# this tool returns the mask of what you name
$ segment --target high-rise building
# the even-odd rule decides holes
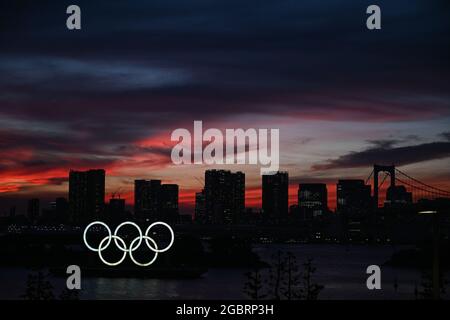
[[[373,209],[373,201],[371,195],[371,186],[365,184],[364,180],[351,180],[339,180],[337,186],[337,212],[340,216],[342,222],[342,226],[344,234],[349,239],[365,239],[369,230],[370,213]]]
[[[400,207],[412,204],[413,201],[411,192],[408,192],[405,186],[399,185],[401,186],[391,186],[387,189],[386,196],[385,206],[396,207]]]
[[[364,180],[352,179],[348,179],[346,180],[339,180],[337,186],[337,212],[341,213],[343,212],[353,214],[363,213],[370,209],[372,204],[371,190],[371,186],[365,184]]]
[[[123,222],[126,218],[126,212],[125,208],[126,204],[126,200],[124,199],[114,197],[109,200],[109,201],[106,212],[105,217],[108,221],[110,221],[114,223],[118,223]]]
[[[231,191],[233,196],[233,209],[234,215],[232,218],[232,222],[237,223],[242,219],[245,212],[245,174],[239,171],[240,172],[232,173],[232,182],[233,186]]]
[[[54,204],[54,209],[56,218],[56,222],[57,221],[65,223],[69,222],[70,217],[69,214],[69,204],[67,199],[63,197],[58,197],[57,199],[56,197]]]
[[[155,220],[156,219],[169,222],[177,222],[179,215],[179,186],[175,184],[161,184],[161,180],[135,180],[135,213],[139,216]]]
[[[178,222],[179,214],[179,186],[176,184],[161,184],[161,214],[160,219],[169,222],[174,223]]]
[[[27,214],[28,218],[31,222],[35,222],[38,218],[40,214],[40,200],[36,198],[35,198],[28,200],[27,210]]]
[[[55,204],[54,208],[57,214],[62,216],[66,216],[68,212],[69,207],[67,199],[63,197],[59,197],[55,199]]]
[[[102,168],[97,170],[79,171],[71,170],[69,176],[69,204],[71,217],[74,222],[80,222],[84,223],[99,217],[102,213],[104,209],[105,185],[105,172]]]
[[[134,185],[134,213],[137,215],[142,213],[146,210],[144,209],[149,207],[148,202],[148,180],[135,180]]]
[[[70,222],[69,211],[69,205],[67,199],[62,197],[61,197],[55,199],[55,201],[50,202],[48,207],[43,209],[41,214],[43,222],[49,224],[57,224],[66,223]]]
[[[244,212],[245,208],[245,174],[241,172],[232,173],[231,171],[225,170],[206,170],[205,173],[205,223],[226,224],[236,223],[240,218]]]
[[[135,214],[140,215],[144,215],[149,217],[156,218],[160,213],[161,205],[160,207],[161,195],[161,180],[135,180]]]
[[[195,219],[196,223],[198,223],[203,224],[208,222],[207,219],[206,215],[205,198],[205,192],[203,189],[201,192],[197,192],[195,196]]]
[[[298,194],[298,209],[302,219],[305,220],[309,220],[319,216],[323,216],[328,210],[327,199],[327,188],[326,184],[318,183],[305,183],[299,185]]]
[[[108,210],[111,216],[118,216],[123,217],[125,213],[125,206],[126,202],[125,199],[117,198],[111,198],[109,201]]]
[[[264,218],[272,222],[278,222],[282,221],[286,219],[288,215],[288,196],[289,180],[287,172],[278,172],[271,175],[262,175],[262,206]]]
[[[16,215],[16,206],[11,206],[9,212],[9,216],[10,218],[14,218]]]

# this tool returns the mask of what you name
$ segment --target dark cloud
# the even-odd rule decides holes
[[[370,2],[328,1],[325,6],[314,1],[229,1],[160,1],[147,2],[79,1],[83,17],[83,29],[78,32],[68,32],[65,27],[65,8],[70,2],[41,2],[39,15],[33,13],[39,7],[25,0],[4,9],[5,25],[1,40],[8,43],[0,61],[0,80],[1,102],[9,112],[23,116],[57,118],[66,121],[117,121],[138,127],[142,124],[133,114],[149,122],[149,112],[156,115],[149,124],[161,124],[157,119],[168,118],[175,122],[189,115],[216,116],[245,113],[272,114],[292,114],[342,120],[420,119],[449,113],[448,85],[435,79],[438,72],[441,80],[449,77],[448,48],[445,44],[450,34],[443,4],[424,1],[380,1],[385,28],[376,33],[369,33],[364,27],[365,9]],[[414,37],[407,21],[415,21]],[[15,16],[26,22],[18,24]],[[172,113],[164,118],[165,110]],[[102,131],[117,132],[114,128]]]
[[[375,146],[373,147],[375,148],[384,149],[388,149],[393,147],[394,145],[399,143],[401,141],[399,140],[389,139],[391,140],[368,140],[366,141]]]
[[[439,135],[444,138],[445,139],[446,139],[450,141],[450,131],[446,132],[444,132]]]
[[[341,168],[346,168],[367,167],[377,163],[386,164],[405,165],[429,160],[440,159],[450,157],[450,142],[431,142],[412,146],[398,147],[391,147],[392,144],[379,145],[363,151],[346,154],[336,159],[331,159],[325,163],[312,166],[312,170],[325,170]]]
[[[168,158],[169,159],[171,154],[172,146],[162,147],[145,147],[134,145],[121,145],[116,148],[116,151],[118,154],[131,156],[137,154],[144,154],[149,155],[154,154],[164,156]]]
[[[373,145],[374,148],[387,149],[389,149],[396,145],[403,144],[403,145],[407,144],[416,143],[423,140],[420,136],[416,135],[412,135],[400,136],[395,139],[390,137],[393,137],[393,135],[389,135],[389,139],[384,139],[366,140],[369,144]]]

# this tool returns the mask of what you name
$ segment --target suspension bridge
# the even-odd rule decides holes
[[[390,185],[387,189],[387,194],[386,199],[416,202],[421,199],[429,199],[431,200],[439,198],[450,198],[450,191],[435,187],[411,176],[395,167],[395,165],[381,165],[375,164],[372,171],[366,181],[368,185],[373,177],[373,197],[375,206],[379,208],[380,202],[379,193],[388,177],[390,181]],[[380,182],[379,177],[380,173],[384,175]]]

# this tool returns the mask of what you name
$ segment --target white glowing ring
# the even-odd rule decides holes
[[[147,263],[141,263],[136,260],[135,259],[133,256],[133,250],[131,250],[133,247],[134,242],[135,242],[138,240],[143,240],[142,239],[136,238],[131,242],[129,252],[128,250],[131,259],[136,265],[144,267],[149,266],[154,263],[158,256],[158,252],[153,249],[154,248],[148,247],[154,252],[154,256],[152,260]],[[151,241],[154,245],[157,250],[157,244],[151,237],[145,236],[142,237],[147,241]]]
[[[109,266],[116,266],[122,263],[126,257],[127,253],[127,251],[124,251],[122,258],[117,262],[113,263],[111,263],[105,260],[102,255],[102,251],[107,248],[107,246],[103,247],[102,246],[103,242],[104,242],[109,239],[108,244],[111,242],[111,238],[115,239],[116,241],[116,239],[120,241],[126,248],[126,245],[123,239],[117,236],[113,235],[110,237],[112,238],[105,237],[100,243],[99,248],[102,248],[102,250],[98,250],[98,253],[99,257],[103,263]]]
[[[96,252],[98,252],[104,249],[104,248],[101,247],[101,245],[96,249],[90,246],[87,241],[87,232],[90,227],[97,224],[101,225],[107,229],[108,233],[108,237],[107,237],[101,241],[102,244],[103,240],[108,239],[108,243],[105,246],[105,248],[108,247],[111,241],[112,237],[111,231],[109,227],[104,223],[100,221],[95,221],[91,223],[85,228],[83,235],[83,239],[85,244],[88,248],[90,250]]]
[[[151,250],[155,252],[160,253],[164,252],[170,249],[170,248],[173,244],[174,240],[174,234],[173,230],[167,223],[163,222],[154,222],[148,227],[145,233],[144,239],[145,239],[147,245]],[[158,249],[156,245],[154,249],[150,246],[146,237],[148,237],[148,233],[152,227],[156,226],[157,225],[162,225],[168,228],[169,231],[171,235],[171,240],[169,244],[166,248],[162,249]]]
[[[141,245],[143,236],[140,228],[137,224],[133,222],[128,221],[122,223],[118,226],[116,228],[114,232],[114,236],[118,237],[113,239],[117,247],[122,251],[126,252],[129,250],[134,251]],[[122,248],[118,243],[116,239],[119,238],[117,235],[119,229],[123,226],[126,226],[124,225],[129,225],[133,226],[137,229],[139,233],[139,237],[135,238],[132,242],[132,244],[136,241],[133,241],[137,239],[140,241],[139,242],[134,249],[132,245],[130,245],[130,249],[128,249],[126,245]]]
[[[129,253],[131,259],[137,266],[148,266],[154,263],[159,253],[165,252],[170,249],[174,242],[174,233],[172,228],[167,223],[161,222],[154,222],[147,228],[145,233],[143,236],[141,229],[136,223],[128,221],[124,222],[117,226],[113,235],[111,232],[110,228],[104,223],[100,221],[96,221],[89,224],[84,230],[83,237],[84,242],[88,249],[92,251],[97,252],[102,262],[109,266],[116,266],[122,263],[126,257],[127,253]],[[171,235],[171,239],[169,245],[163,249],[159,249],[155,240],[148,235],[150,229],[157,225],[163,225],[168,229]],[[102,225],[108,231],[108,235],[100,241],[98,248],[94,248],[89,245],[87,241],[87,233],[90,227],[97,224]],[[155,253],[155,255],[152,260],[146,263],[141,263],[135,260],[132,252],[138,249],[142,243],[143,238],[144,239],[148,248]],[[118,262],[112,263],[105,260],[102,255],[102,251],[106,249],[110,244],[113,238],[115,245],[123,252],[123,256]],[[117,235],[119,229],[126,225],[132,225],[138,230],[139,236],[132,240],[129,249],[124,240]],[[148,242],[152,242],[152,245]]]

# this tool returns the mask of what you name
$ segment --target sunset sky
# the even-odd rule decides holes
[[[300,182],[323,182],[329,185],[329,206],[335,207],[335,184],[339,178],[368,178],[373,163],[395,164],[408,174],[441,188],[450,190],[450,18],[450,3],[446,1],[375,1],[382,9],[382,30],[372,31],[366,29],[366,8],[374,1],[224,0],[154,0],[146,1],[22,1],[0,4],[0,214],[6,213],[12,204],[23,205],[25,200],[35,196],[47,201],[59,196],[67,196],[69,169],[105,168],[107,175],[107,194],[118,191],[132,204],[133,180],[145,178],[180,184],[180,200],[183,212],[191,213],[195,193],[201,190],[204,171],[210,167],[202,165],[176,166],[172,164],[170,134],[177,128],[193,129],[193,120],[202,120],[205,128],[280,128],[281,169],[289,171],[293,204]],[[222,166],[221,168],[246,172],[247,206],[260,207],[260,166]],[[78,3],[82,13],[82,31],[69,31],[66,27],[66,6]]]

